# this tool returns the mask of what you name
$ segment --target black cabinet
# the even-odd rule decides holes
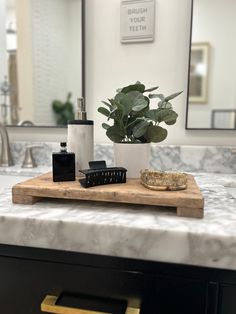
[[[40,314],[40,304],[47,295],[59,296],[63,293],[88,295],[109,298],[127,300],[131,306],[140,306],[140,314],[236,314],[236,273],[232,271],[145,261],[60,251],[11,246],[0,245],[0,312],[10,314]]]
[[[219,310],[217,314],[235,314],[236,312],[236,285],[222,283],[219,287],[219,293],[218,304]]]
[[[206,285],[204,281],[195,280],[189,279],[178,278],[174,277],[158,277],[157,282],[157,287],[158,309],[156,313],[161,314],[196,314],[205,313],[206,299]]]

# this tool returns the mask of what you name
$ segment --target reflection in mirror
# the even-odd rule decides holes
[[[82,32],[82,0],[0,0],[0,121],[8,125],[25,125],[48,126],[65,125],[68,120],[73,119],[75,99],[79,96],[83,96],[83,87]]]
[[[192,36],[189,71],[189,83],[186,127],[190,129],[236,129],[235,119],[236,105],[236,39],[235,35],[236,23],[235,15],[236,9],[236,0],[193,0]]]
[[[217,109],[219,110],[213,110],[212,113],[212,123],[211,125],[213,129],[223,128],[225,129],[227,128],[232,129],[236,129],[236,110],[221,110]]]

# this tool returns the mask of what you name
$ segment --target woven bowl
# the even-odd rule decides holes
[[[141,175],[141,183],[147,188],[152,189],[150,190],[165,191],[170,191],[183,190],[187,188],[187,176],[185,173],[177,172],[169,172],[155,171],[146,169],[140,171]]]

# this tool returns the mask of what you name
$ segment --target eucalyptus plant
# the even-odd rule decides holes
[[[74,120],[74,113],[73,104],[71,101],[72,94],[69,92],[67,95],[66,101],[54,100],[52,102],[52,108],[56,118],[57,125],[67,125],[67,122],[70,120]]]
[[[104,106],[98,108],[98,112],[106,116],[108,121],[112,122],[112,126],[107,123],[103,123],[102,127],[106,130],[106,134],[110,140],[116,143],[141,143],[160,142],[166,139],[168,132],[165,128],[159,125],[163,122],[167,125],[171,125],[175,124],[178,116],[178,114],[173,110],[171,102],[174,98],[181,94],[182,92],[175,93],[166,97],[162,94],[153,94],[152,92],[159,88],[155,87],[146,89],[145,85],[137,81],[135,84],[127,86],[117,90],[115,97],[102,102]],[[156,109],[150,109],[150,99],[157,99]]]

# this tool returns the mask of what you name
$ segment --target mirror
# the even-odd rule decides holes
[[[193,0],[192,15],[192,27],[189,72],[188,96],[186,122],[186,129],[236,129],[236,60],[235,56],[236,52],[236,39],[235,35],[236,23],[235,15],[236,9],[236,0]]]
[[[68,120],[73,119],[75,110],[74,106],[76,98],[84,95],[83,77],[84,71],[84,56],[83,49],[84,29],[83,25],[84,11],[84,0],[0,0],[0,121],[7,125],[20,126],[64,126]]]

